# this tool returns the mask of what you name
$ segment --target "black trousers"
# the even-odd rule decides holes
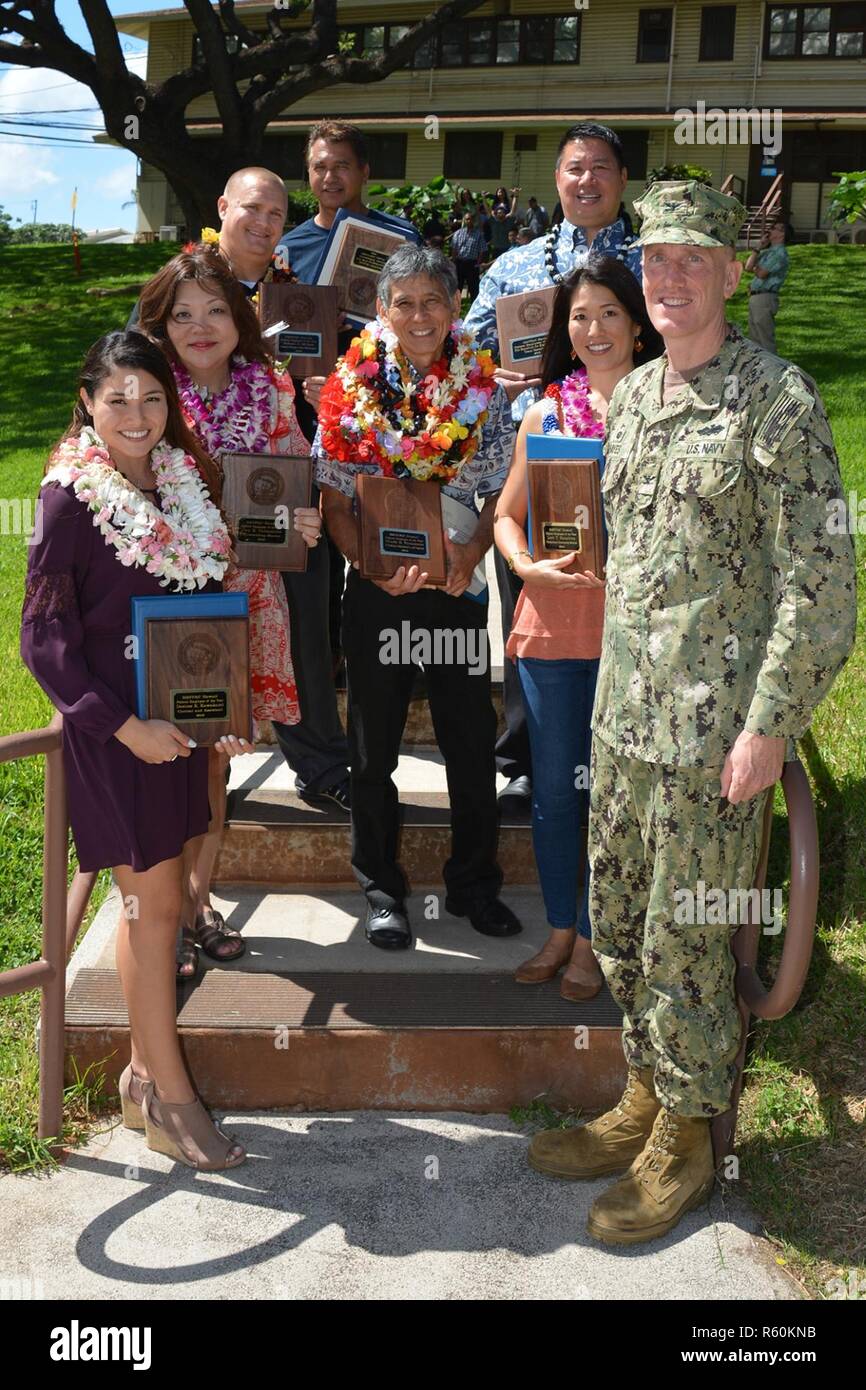
[[[309,551],[306,573],[283,573],[290,614],[291,653],[300,704],[301,722],[292,726],[274,721],[273,727],[282,752],[296,776],[296,789],[316,792],[347,780],[348,772],[348,746],[338,712],[328,623],[330,571],[328,547],[323,538]]]
[[[506,727],[496,743],[496,760],[499,771],[510,781],[520,776],[531,776],[531,758],[529,738],[522,695],[516,664],[505,655],[503,677],[503,701]],[[503,642],[506,646],[510,634],[516,603],[523,585],[521,580],[509,569],[506,558],[495,548],[494,562],[500,597]]]
[[[455,263],[459,288],[462,292],[464,285],[468,290],[471,299],[475,299],[479,293],[480,271],[478,262],[468,259],[456,258]]]
[[[452,658],[464,642],[463,660],[428,660],[423,665],[436,740],[445,760],[451,811],[451,854],[442,871],[448,895],[464,906],[489,901],[498,895],[503,875],[496,861],[497,821],[494,754],[496,718],[491,700],[486,604],[432,590],[393,598],[350,568],[344,601],[343,638],[348,683],[348,723],[352,800],[352,868],[371,906],[387,909],[403,902],[408,886],[396,859],[399,825],[398,793],[393,781],[418,662],[385,660],[385,644],[391,632],[407,639],[427,635],[435,654],[436,633],[455,634]],[[473,655],[483,653],[483,669],[473,675]]]

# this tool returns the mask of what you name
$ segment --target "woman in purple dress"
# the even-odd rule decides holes
[[[184,425],[172,372],[161,351],[138,333],[115,332],[102,337],[87,353],[70,428],[48,462],[41,490],[41,538],[30,551],[21,633],[22,658],[63,717],[63,752],[70,819],[80,867],[84,872],[111,867],[123,901],[117,936],[117,963],[130,1021],[131,1061],[120,1081],[124,1123],[145,1130],[149,1147],[199,1169],[224,1169],[244,1161],[245,1151],[220,1131],[197,1098],[182,1057],[177,1036],[174,955],[178,925],[190,905],[185,899],[184,855],[194,851],[208,827],[207,753],[167,721],[136,718],[134,667],[130,658],[131,598],[175,591],[218,591],[231,554],[231,540],[218,506],[218,477],[214,465]],[[221,743],[230,755],[253,750],[247,741],[228,735]]]

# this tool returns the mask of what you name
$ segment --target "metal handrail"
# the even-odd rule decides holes
[[[41,992],[41,1021],[39,1039],[40,1088],[38,1138],[59,1143],[62,1131],[65,981],[66,964],[75,943],[97,875],[78,872],[67,891],[68,861],[68,824],[65,777],[62,758],[62,717],[58,713],[47,727],[0,737],[0,764],[35,756],[45,756],[42,921],[42,942],[40,959],[23,966],[0,972],[0,999],[38,988]]]
[[[819,846],[814,803],[805,770],[798,759],[785,765],[781,781],[788,814],[791,874],[788,919],[782,954],[773,986],[767,991],[757,974],[756,965],[761,928],[760,913],[755,915],[750,897],[747,921],[736,932],[731,942],[736,964],[735,986],[742,1025],[741,1043],[736,1060],[737,1073],[729,1111],[712,1121],[713,1146],[717,1165],[729,1155],[735,1130],[751,1016],[776,1020],[791,1011],[799,1000],[808,972],[814,943],[819,883]],[[754,885],[759,891],[765,887],[773,814],[773,789],[768,792],[764,814],[762,842]]]

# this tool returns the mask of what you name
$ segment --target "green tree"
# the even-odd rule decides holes
[[[694,180],[707,186],[712,186],[712,176],[710,171],[702,166],[683,163],[681,164],[669,164],[652,169],[647,178],[647,187],[657,181],[688,180]]]
[[[833,177],[840,180],[828,209],[828,215],[831,221],[852,223],[858,220],[866,220],[866,170],[856,172],[834,173]]]
[[[12,238],[12,216],[9,214],[0,205],[0,245],[8,244]]]

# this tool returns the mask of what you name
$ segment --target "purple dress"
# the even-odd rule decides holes
[[[95,526],[92,513],[69,486],[49,485],[42,488],[42,538],[30,550],[21,631],[21,657],[63,718],[63,753],[71,827],[82,872],[129,864],[138,873],[181,853],[185,841],[208,830],[208,750],[198,748],[188,757],[160,764],[145,763],[112,736],[136,710],[134,665],[127,655],[131,621],[130,599],[134,596],[164,595],[171,592],[141,566],[122,566],[116,551]],[[211,581],[203,592],[220,591],[220,584]]]

